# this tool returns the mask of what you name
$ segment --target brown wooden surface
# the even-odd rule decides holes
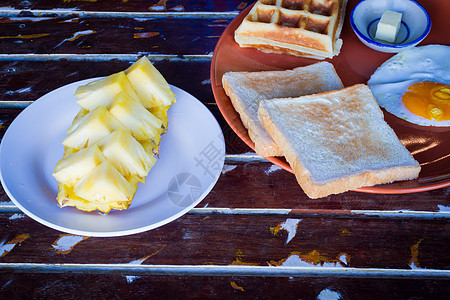
[[[222,32],[230,20],[225,19],[173,18],[170,23],[166,19],[146,17],[140,18],[80,18],[71,16],[60,18],[49,18],[43,17],[36,21],[29,17],[13,17],[0,19],[2,30],[0,38],[2,42],[1,53],[20,53],[51,54],[68,53],[86,54],[95,53],[110,54],[137,53],[186,55],[195,54],[207,54],[212,52]],[[16,47],[19,42],[21,47]]]
[[[54,89],[79,80],[107,75],[124,69],[146,53],[170,83],[194,95],[213,113],[222,128],[226,143],[226,159],[222,174],[214,188],[198,206],[177,220],[153,230],[124,237],[104,238],[71,235],[51,229],[33,220],[20,211],[0,187],[0,299],[96,298],[105,299],[169,298],[218,299],[236,298],[311,299],[328,295],[329,299],[445,299],[450,291],[450,260],[449,256],[450,232],[450,187],[419,193],[390,195],[349,192],[313,200],[308,198],[299,187],[293,175],[275,166],[258,156],[236,136],[221,116],[211,91],[210,66],[213,51],[220,35],[233,18],[251,2],[233,1],[3,1],[0,10],[0,137],[19,113],[30,103]],[[447,8],[433,17],[433,30],[442,30],[450,13]],[[443,1],[419,1],[425,6],[437,6]],[[436,41],[431,38],[429,42],[449,45],[450,41]],[[292,223],[288,230],[282,228],[286,223]],[[349,1],[350,8],[358,1]]]
[[[58,264],[77,263],[81,262],[91,264],[119,264],[146,258],[141,264],[158,265],[219,265],[286,266],[299,266],[303,263],[313,267],[387,268],[394,269],[409,269],[412,261],[418,269],[449,269],[448,251],[434,251],[434,249],[450,243],[450,238],[446,234],[450,226],[447,221],[428,220],[393,220],[342,218],[297,218],[285,216],[248,216],[190,214],[159,228],[140,234],[123,237],[105,238],[90,237],[63,251],[59,244],[67,245],[71,243],[57,240],[66,235],[41,225],[26,217],[11,213],[2,215],[0,221],[6,226],[0,229],[0,233],[7,243],[26,238],[18,242],[16,248],[1,259],[4,263],[35,263]],[[278,227],[288,219],[297,220],[298,224],[292,239],[288,240],[288,232]]]
[[[73,82],[89,78],[105,76],[125,69],[134,62],[134,56],[133,58],[124,60],[112,59],[105,61],[93,61],[89,60],[79,61],[75,61],[63,59],[49,60],[45,58],[38,61],[8,59],[0,60],[0,88],[3,92],[0,96],[0,100],[7,101],[33,101],[44,95],[52,90]],[[211,91],[209,76],[210,60],[201,58],[192,60],[191,59],[163,59],[154,61],[154,64],[166,78],[172,78],[170,83],[188,92],[193,95],[205,104],[215,104],[214,98]]]
[[[198,12],[202,13],[240,11],[252,2],[250,1],[229,0],[225,1],[211,1],[205,0],[199,1],[179,0],[175,1],[169,0],[156,0],[148,1],[140,0],[126,1],[122,0],[96,1],[62,0],[60,1],[46,0],[13,1],[7,0],[2,2],[2,7],[18,10],[30,11],[37,10],[45,10],[56,13],[62,9],[71,9],[77,12],[88,12],[92,11],[109,12],[138,12],[142,13],[151,12],[174,12],[178,13],[187,12]]]
[[[445,295],[449,293],[448,281],[434,280],[398,280],[368,279],[298,278],[278,278],[240,277],[236,276],[230,277],[219,276],[215,277],[157,276],[140,275],[135,277],[124,274],[111,275],[81,274],[49,274],[44,277],[38,274],[0,274],[0,280],[4,296],[25,299],[36,298],[40,299],[71,298],[75,295],[80,298],[90,298],[94,295],[100,295],[99,299],[109,299],[113,298],[124,299],[156,299],[160,298],[167,299],[293,299],[315,299],[322,293],[326,294],[337,293],[344,299],[445,299]],[[42,288],[36,288],[37,282]],[[388,294],[390,297],[381,297]]]
[[[79,274],[50,274],[44,277],[38,274],[1,274],[0,283],[3,287],[3,296],[26,299],[34,297],[40,299],[71,298],[75,295],[80,298],[90,298],[94,295],[100,295],[99,299],[109,299],[113,298],[124,299],[156,299],[160,298],[167,299],[297,299],[317,299],[318,294],[338,293],[344,299],[445,299],[445,295],[449,293],[448,281],[434,280],[402,280],[362,279],[304,278],[286,278],[232,277],[219,276],[215,277],[157,276],[140,275],[135,277],[124,274],[113,275]],[[41,288],[36,288],[35,283],[40,284]],[[385,298],[381,295],[390,295]]]

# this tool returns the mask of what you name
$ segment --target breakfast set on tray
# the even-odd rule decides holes
[[[450,88],[449,63],[450,47],[445,45],[418,45],[431,30],[431,20],[426,10],[415,1],[361,1],[350,12],[346,11],[346,1],[282,1],[262,0],[255,3],[229,26],[216,47],[211,74],[213,89],[219,107],[230,126],[258,154],[287,170],[294,173],[300,186],[309,197],[316,198],[351,190],[392,193],[416,191],[439,187],[439,183],[431,187],[423,182],[435,173],[428,163],[448,156],[448,127],[450,123]],[[427,158],[420,154],[425,150],[417,148],[410,136],[402,132],[416,130],[420,132],[432,132],[442,146]],[[378,53],[393,53],[391,57],[375,67],[369,75],[366,70],[358,70],[358,61],[367,61]],[[341,33],[346,15],[359,43],[347,44]]]
[[[448,185],[450,178],[442,178],[433,162],[448,155],[447,129],[450,125],[450,47],[438,44],[417,46],[432,29],[428,13],[416,1],[361,1],[349,13],[346,0],[260,0],[241,12],[226,29],[216,46],[211,67],[211,83],[216,102],[229,125],[257,154],[293,173],[304,192],[312,199],[352,190],[393,193],[433,189]],[[13,163],[2,163],[2,182],[5,190],[18,207],[38,221],[56,229],[73,233],[103,236],[131,234],[160,226],[187,212],[202,200],[218,180],[224,162],[225,146],[220,128],[214,119],[207,135],[191,137],[198,146],[190,152],[195,159],[209,146],[218,151],[217,166],[213,173],[197,172],[191,157],[180,159],[178,136],[189,135],[187,128],[195,127],[195,120],[181,117],[186,110],[194,110],[209,120],[214,118],[205,109],[188,103],[193,97],[170,85],[147,58],[143,57],[127,69],[107,77],[75,83],[46,95],[24,110],[24,116],[32,111],[42,110],[63,94],[71,102],[68,114],[61,115],[61,126],[52,139],[59,143],[46,146],[62,149],[57,160],[46,160],[46,177],[51,178],[48,189],[37,188],[32,198],[39,197],[49,200],[38,204],[23,200],[32,196],[14,186],[14,181],[23,175],[14,170],[28,162],[14,161],[12,149],[17,147],[15,136],[27,125],[24,117],[18,117],[8,130],[2,142],[2,160]],[[372,54],[368,48],[394,55],[378,66],[367,81],[356,69],[349,72],[347,52]],[[183,201],[183,195],[155,190],[153,186],[170,186],[174,178],[198,189],[197,197],[186,206],[173,207],[174,201]],[[427,146],[404,140],[403,130],[433,132],[438,141],[431,154],[418,148]],[[110,218],[101,229],[93,216],[70,208],[62,215],[43,213],[69,206],[85,212],[99,211],[108,214],[102,218]],[[360,42],[347,45],[341,34],[346,19]],[[182,172],[168,172],[175,159],[181,160]]]

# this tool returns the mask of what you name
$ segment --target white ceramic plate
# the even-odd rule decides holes
[[[136,195],[129,209],[102,214],[97,212],[83,212],[71,207],[60,208],[57,204],[57,181],[51,176],[55,165],[64,153],[62,141],[66,135],[66,130],[70,125],[79,108],[75,101],[74,93],[77,87],[94,79],[90,79],[70,84],[57,89],[41,97],[28,107],[12,122],[3,138],[0,149],[0,171],[3,188],[15,204],[26,214],[37,221],[54,229],[69,233],[88,236],[119,236],[137,233],[156,228],[178,218],[195,206],[208,194],[218,180],[224,163],[225,149],[223,134],[216,120],[205,106],[190,94],[176,87],[171,86],[178,99],[168,112],[169,124],[168,132],[162,137],[160,149],[160,158],[150,171],[145,184],[139,184]]]

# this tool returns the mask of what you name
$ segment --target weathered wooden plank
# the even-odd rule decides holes
[[[337,195],[332,195],[319,199],[311,199],[306,196],[299,186],[294,176],[251,152],[247,155],[249,149],[222,120],[216,107],[209,107],[221,124],[226,140],[227,161],[223,169],[222,174],[215,187],[207,197],[200,203],[199,208],[259,209],[265,209],[270,211],[262,213],[271,213],[270,210],[278,209],[285,209],[287,214],[298,216],[316,214],[323,216],[356,216],[383,217],[424,218],[441,218],[446,216],[421,215],[413,212],[431,212],[444,213],[449,211],[450,203],[450,187],[420,193],[387,195],[381,194],[370,194],[352,191]],[[0,137],[4,134],[8,126],[21,110],[3,109],[0,113]],[[0,186],[0,202],[8,203],[9,199]],[[404,213],[394,212],[387,216],[385,211],[403,211]],[[201,212],[206,215],[214,212]],[[372,211],[370,215],[367,211]]]
[[[9,106],[20,105],[20,103],[9,103],[9,101],[20,102],[25,102],[24,107],[32,101],[55,89],[70,83],[89,78],[105,76],[124,70],[136,60],[126,61],[117,60],[105,61],[82,61],[60,60],[55,61],[1,60],[0,65],[0,106]],[[244,153],[252,150],[229,128],[216,105],[212,94],[209,76],[210,60],[155,60],[154,64],[170,84],[174,85],[188,92],[205,104],[209,108],[221,125],[227,144],[227,153]],[[17,114],[18,113],[0,116],[5,129]],[[0,131],[0,136],[4,135],[4,131]]]
[[[2,213],[0,219],[3,225],[0,229],[3,253],[0,259],[0,263],[35,263],[66,264],[71,263],[94,264],[132,264],[138,262],[144,265],[243,265],[282,267],[339,268],[379,268],[412,270],[425,269],[445,270],[450,267],[445,249],[450,241],[449,233],[450,227],[449,221],[429,220],[346,219],[342,218],[304,218],[298,219],[276,216],[214,216],[186,215],[162,227],[146,232],[129,236],[113,238],[97,238],[63,234],[40,224],[22,214]]]
[[[236,155],[239,159],[239,153],[245,153],[252,150],[240,139],[237,136],[228,126],[221,116],[217,107],[212,105],[207,106],[210,110],[216,117],[222,129],[225,138],[226,148],[226,153],[231,154],[231,161],[234,161]],[[15,118],[20,112],[20,109],[2,109],[5,113],[1,114],[0,112],[0,139],[2,138],[6,131],[8,127]],[[267,162],[264,158],[260,157],[253,153],[253,156],[257,157],[257,161]],[[6,103],[9,106],[15,106],[17,103],[14,102],[13,104]],[[5,104],[5,103],[0,101],[0,107]],[[20,104],[26,102],[19,102],[19,106]],[[248,159],[246,159],[249,163]]]
[[[433,218],[444,218],[446,215],[435,215],[418,214],[414,212],[423,212],[448,213],[450,205],[450,187],[420,193],[400,194],[376,194],[356,192],[351,191],[318,199],[311,199],[306,196],[299,186],[294,175],[264,160],[255,155],[230,155],[230,153],[246,153],[245,145],[227,127],[223,127],[226,138],[227,162],[223,168],[221,177],[214,188],[206,198],[199,204],[198,208],[261,209],[267,209],[266,213],[272,213],[271,210],[283,209],[288,211],[282,213],[296,216],[311,215],[342,217],[344,216],[363,217]],[[4,134],[6,128],[19,111],[15,110],[1,110],[0,115],[0,121],[2,125],[0,136]],[[0,202],[8,203],[9,199],[0,186]],[[200,212],[207,215],[215,212]],[[241,162],[236,158],[243,157]]]
[[[165,19],[145,18],[82,18],[71,16],[59,18],[51,18],[8,17],[0,19],[2,30],[0,37],[0,53],[25,53],[44,54],[67,53],[86,53],[119,54],[134,53],[183,54],[207,54],[212,52],[221,34],[230,21],[229,19],[179,18],[173,18],[169,23]]]
[[[48,274],[44,276],[35,274],[0,274],[1,293],[5,298],[14,299],[24,299],[33,298],[43,299],[70,298],[75,296],[80,299],[88,298],[107,299],[115,298],[122,299],[162,298],[169,299],[304,299],[439,299],[448,294],[450,290],[447,280],[392,280],[378,279],[302,278],[276,278],[228,277],[222,276],[214,277],[200,276],[144,276],[76,274]]]
[[[89,238],[62,234],[39,224],[19,212],[4,210],[0,215],[2,241],[0,245],[0,295],[5,298],[56,298],[76,296],[80,298],[141,298],[146,297],[177,298],[282,298],[286,299],[345,298],[441,298],[450,291],[448,279],[427,277],[426,273],[449,269],[448,255],[449,229],[448,220],[421,218],[420,213],[445,212],[449,206],[449,188],[417,194],[397,195],[379,195],[351,192],[315,200],[308,199],[301,191],[292,175],[254,157],[242,143],[224,122],[214,104],[209,84],[209,60],[186,61],[182,54],[210,58],[217,36],[211,35],[224,29],[231,16],[206,14],[199,16],[188,13],[200,10],[229,13],[234,1],[222,1],[218,4],[202,1],[191,3],[183,1],[61,1],[57,3],[48,0],[1,3],[18,9],[31,10],[50,9],[58,19],[22,18],[24,22],[4,23],[9,35],[0,42],[0,53],[36,53],[40,67],[26,60],[14,59],[0,64],[25,68],[16,73],[0,73],[0,100],[27,103],[57,87],[62,77],[65,84],[81,79],[111,74],[132,62],[122,59],[107,61],[100,54],[98,62],[53,61],[53,67],[45,68],[45,54],[94,54],[105,53],[117,57],[142,53],[167,54],[168,60],[159,60],[160,69],[170,82],[188,91],[205,103],[221,123],[227,142],[227,154],[241,154],[237,157],[229,156],[223,174],[214,190],[192,213],[153,231],[121,238]],[[133,267],[157,265],[181,266],[188,264],[203,266],[215,265],[214,276],[149,276],[144,269],[131,274],[119,270],[112,274],[87,267],[76,274],[59,264],[122,264]],[[237,275],[251,265],[277,270],[292,265],[294,270],[307,271],[304,275],[296,274],[290,277],[260,277],[220,276],[220,267],[235,267]],[[106,22],[107,12],[135,12],[139,13],[156,12],[161,9],[179,16],[167,29],[162,25],[162,15],[145,21],[123,14],[113,22]],[[353,268],[363,271],[374,269],[392,271],[403,271],[392,277],[373,278],[368,274],[346,278],[338,271]],[[0,113],[1,136],[18,111],[3,109]],[[194,33],[176,30],[195,23],[216,25],[217,29],[204,28]],[[432,16],[434,28],[445,28],[447,12]],[[347,218],[353,211],[374,210],[375,214],[368,218]],[[54,27],[53,43],[44,36],[32,36]],[[406,219],[392,218],[388,214],[396,210],[406,210]],[[416,272],[417,278],[401,279],[404,271]],[[60,9],[80,10],[79,16],[70,16]],[[75,21],[71,26],[56,24],[57,20]],[[20,263],[16,269],[10,270],[3,263]],[[52,263],[48,272],[36,264]],[[196,33],[200,39],[198,46],[190,40]],[[87,35],[93,23],[97,36]],[[84,64],[84,72],[69,66]],[[17,38],[22,33],[31,35],[31,39]],[[0,189],[0,201],[9,201]],[[438,5],[440,1],[427,1],[427,5]],[[119,37],[114,41],[106,41],[110,36]],[[10,25],[26,27],[15,30]],[[277,209],[287,214],[277,216]],[[169,36],[167,40],[162,39],[162,34]],[[215,207],[225,210],[214,212]],[[154,44],[165,49],[153,48]],[[428,42],[434,41],[431,34]],[[178,54],[177,62],[172,58]]]
[[[219,201],[212,200],[212,205],[209,201],[211,197],[209,194],[201,204],[187,213],[206,216],[223,215],[231,216],[236,215],[265,216],[283,216],[293,218],[313,217],[320,218],[374,218],[397,219],[421,219],[425,220],[440,219],[450,219],[450,211],[446,199],[440,200],[441,198],[433,198],[435,203],[446,203],[420,209],[412,205],[409,209],[401,208],[392,208],[392,206],[381,206],[386,203],[380,201],[381,205],[371,209],[351,209],[312,207],[306,203],[305,208],[289,208],[281,207],[273,208],[281,203],[268,201],[260,203],[256,202],[259,207],[219,207],[214,205]],[[0,189],[0,212],[12,212],[16,213],[21,212],[8,197],[2,189]],[[347,197],[346,205],[351,206],[356,206],[361,205],[360,200],[366,194],[355,192],[355,197]],[[382,200],[391,196],[389,195],[377,195]],[[448,191],[443,190],[444,195],[448,193]],[[244,206],[241,202],[239,206]],[[396,195],[400,198],[402,195]]]
[[[21,111],[20,109],[1,109],[0,107],[0,136],[3,136],[5,132],[11,123],[14,119]]]
[[[15,10],[48,10],[56,12],[63,10],[88,11],[121,12],[139,12],[143,13],[148,12],[174,12],[178,13],[187,12],[218,12],[239,11],[243,9],[253,1],[230,0],[224,1],[209,1],[205,0],[201,1],[177,0],[177,1],[158,0],[146,1],[142,0],[126,1],[121,0],[105,1],[61,1],[43,0],[21,1],[8,1],[2,1],[1,8],[4,10],[10,9]]]
[[[284,267],[236,265],[220,266],[222,265],[164,265],[108,264],[56,264],[34,263],[0,263],[0,273],[35,273],[48,274],[69,273],[74,274],[78,273],[99,274],[126,274],[131,276],[148,275],[167,275],[176,276],[180,275],[189,276],[244,276],[267,277],[322,277],[353,278],[418,279],[450,279],[450,270],[422,269],[409,270],[399,269],[363,268],[334,268],[326,267],[322,268],[300,267]]]
[[[405,194],[375,194],[350,191],[342,194],[332,195],[318,199],[311,199],[306,196],[299,186],[293,174],[269,163],[244,163],[242,164],[226,164],[223,170],[222,175],[215,188],[202,203],[208,207],[253,208],[274,208],[324,210],[338,210],[342,211],[351,210],[405,210],[406,212],[410,210],[439,212],[448,211],[450,206],[450,187],[435,190],[426,192]],[[238,188],[239,193],[235,193]]]
[[[73,82],[90,78],[105,76],[124,70],[132,64],[135,60],[123,61],[118,60],[98,61],[72,61],[63,59],[55,61],[37,60],[5,60],[0,60],[0,101],[33,101],[47,93],[55,89]],[[178,87],[186,91],[194,96],[204,103],[215,103],[211,88],[209,77],[210,60],[152,60],[153,64],[159,70],[169,83]]]
[[[404,211],[403,218],[410,218],[409,214],[416,211],[421,212],[448,212],[450,205],[450,187],[419,193],[386,195],[382,194],[370,194],[352,191],[337,195],[332,195],[319,199],[311,199],[306,196],[298,185],[294,176],[286,171],[249,152],[249,155],[231,155],[235,153],[247,153],[249,149],[220,118],[217,108],[210,107],[220,122],[226,139],[227,162],[224,167],[220,178],[215,187],[198,207],[241,209],[284,209],[288,210],[287,214],[299,215],[318,214],[322,216],[354,216],[366,213],[361,211],[373,210],[372,215],[377,217],[377,211],[381,212],[378,217],[383,217],[383,211]],[[0,113],[0,137],[4,134],[6,129],[21,110],[3,109]],[[9,199],[0,186],[0,202],[9,203]],[[424,218],[435,217],[440,217],[423,215]],[[397,217],[403,217],[397,213]]]

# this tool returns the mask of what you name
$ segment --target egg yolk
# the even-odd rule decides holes
[[[417,115],[430,120],[441,121],[450,120],[450,85],[446,84],[427,81],[412,84],[405,93],[401,99],[408,110]]]

